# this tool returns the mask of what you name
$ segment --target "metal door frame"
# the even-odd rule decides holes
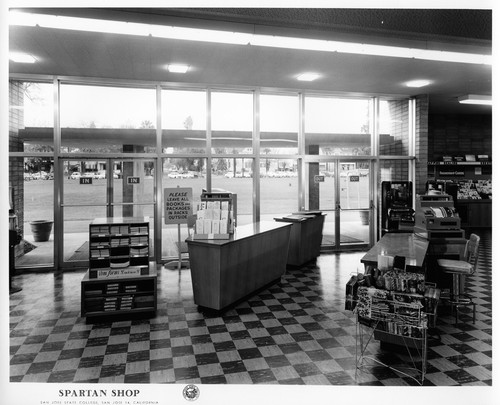
[[[306,176],[305,165],[312,163],[334,163],[334,182],[335,192],[333,209],[323,210],[334,213],[334,222],[335,241],[334,245],[322,246],[322,251],[335,252],[363,249],[374,245],[375,239],[374,231],[376,228],[376,203],[374,199],[375,190],[376,168],[376,158],[372,156],[307,156],[303,161],[304,168],[302,179],[305,189],[309,187],[309,180]],[[340,203],[340,173],[339,168],[341,162],[357,162],[364,161],[369,163],[369,176],[368,180],[369,188],[369,199],[370,203],[368,208],[364,209],[369,211],[369,228],[368,232],[369,241],[366,243],[353,245],[347,244],[340,244],[340,237],[341,227],[340,225],[342,209]],[[300,207],[306,208],[305,193],[302,193],[301,198]]]
[[[106,165],[106,202],[103,204],[87,204],[83,206],[94,206],[105,207],[106,217],[113,217],[114,213],[114,207],[124,205],[151,205],[151,203],[137,204],[136,203],[118,204],[114,203],[113,167],[113,163],[117,161],[149,161],[153,162],[154,176],[158,175],[157,166],[157,159],[146,157],[103,157],[93,157],[70,156],[59,157],[57,164],[58,168],[58,175],[55,179],[58,184],[58,192],[57,194],[58,208],[55,213],[55,222],[61,225],[54,228],[54,244],[58,246],[57,253],[55,260],[58,264],[57,268],[61,271],[84,267],[88,266],[86,261],[64,261],[64,207],[77,207],[80,205],[74,204],[64,204],[64,163],[68,161],[104,161]],[[155,218],[157,201],[156,197],[157,193],[157,186],[156,181],[153,181],[153,224],[157,223]],[[150,258],[155,260],[157,254],[156,249],[154,249],[154,257]]]

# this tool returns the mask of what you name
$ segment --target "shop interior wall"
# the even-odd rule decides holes
[[[429,161],[442,161],[443,151],[450,155],[482,154],[486,154],[492,157],[492,114],[476,115],[469,114],[465,115],[437,114],[431,114],[429,117]]]
[[[24,98],[22,83],[17,81],[11,81],[9,88],[9,105],[17,108],[9,108],[9,152],[23,152],[23,144],[19,137],[19,130],[24,122],[23,110]],[[9,184],[13,189],[13,207],[18,217],[18,225],[22,234],[24,231],[24,211],[23,207],[24,199],[24,158],[9,158]],[[19,244],[15,249],[20,249]]]
[[[415,98],[415,113],[416,117],[415,126],[415,156],[416,160],[415,171],[415,194],[421,194],[425,192],[426,183],[428,178],[428,158],[429,132],[428,134],[429,124],[428,120],[429,116],[429,100],[428,95],[420,95]]]

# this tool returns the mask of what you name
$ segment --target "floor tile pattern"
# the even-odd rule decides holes
[[[85,272],[75,271],[55,276],[50,273],[25,273],[17,275],[13,282],[24,289],[10,296],[10,382],[136,383],[268,384],[373,385],[417,385],[414,380],[375,363],[355,373],[356,327],[354,313],[344,310],[345,284],[352,274],[361,269],[359,261],[363,251],[338,254],[323,254],[315,262],[298,269],[288,270],[281,280],[223,313],[204,312],[194,304],[189,270],[160,269],[158,283],[158,310],[154,318],[91,323],[80,317],[80,282]],[[482,237],[478,273],[468,278],[467,284],[477,303],[476,323],[472,324],[471,312],[464,308],[458,324],[447,308],[441,308],[436,328],[430,330],[427,372],[424,385],[435,386],[469,385],[492,386],[492,292],[491,231],[479,233]],[[387,364],[403,364],[407,359],[406,353],[391,350],[374,340],[369,344],[368,351],[374,357]]]

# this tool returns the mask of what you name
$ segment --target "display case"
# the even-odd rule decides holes
[[[93,221],[89,226],[89,268],[81,283],[81,312],[83,317],[113,316],[137,313],[156,313],[157,301],[157,272],[149,262],[149,217],[128,217],[126,218],[100,218]]]

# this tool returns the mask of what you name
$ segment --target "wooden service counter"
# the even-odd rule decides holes
[[[285,273],[288,253],[291,224],[265,221],[236,227],[234,234],[227,240],[197,240],[187,239],[191,269],[192,283],[195,303],[200,306],[217,310],[222,309],[278,279]]]
[[[376,267],[378,263],[378,255],[397,256],[402,256],[406,258],[406,263],[407,269],[416,272],[423,272],[428,248],[429,246],[429,241],[412,233],[387,233],[362,257],[361,262],[366,266],[370,265]]]
[[[278,222],[287,222],[292,224],[290,235],[290,244],[288,254],[287,265],[294,267],[299,267],[308,262],[317,258],[320,254],[322,238],[322,232],[324,223],[325,215],[321,213],[310,214],[305,212],[274,219]]]

